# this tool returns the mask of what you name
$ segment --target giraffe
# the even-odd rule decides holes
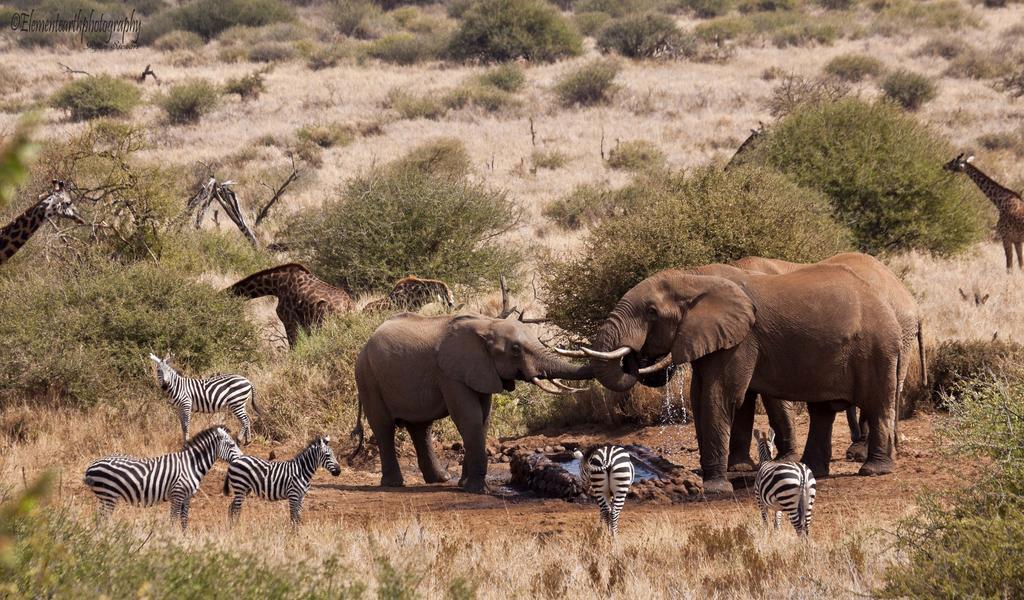
[[[300,329],[310,330],[321,325],[325,317],[330,314],[352,311],[355,305],[352,295],[347,290],[333,286],[319,279],[301,264],[289,263],[255,273],[234,284],[225,290],[231,294],[251,299],[266,296],[276,296],[278,300],[276,311],[285,328],[289,345],[295,346]]]
[[[1002,241],[1006,260],[1007,271],[1012,273],[1014,248],[1016,252],[1018,268],[1024,270],[1024,257],[1022,257],[1022,244],[1024,244],[1024,203],[1020,194],[1000,185],[973,165],[974,156],[966,156],[962,153],[943,166],[944,170],[966,173],[995,206],[999,213],[996,232]]]
[[[727,171],[736,164],[738,159],[744,154],[752,150],[759,142],[762,135],[764,134],[766,127],[763,122],[758,122],[758,129],[751,129],[748,136],[737,149],[723,169]]]
[[[363,307],[363,312],[379,312],[395,310],[407,310],[414,311],[429,303],[436,301],[442,304],[449,309],[455,306],[454,296],[448,286],[442,281],[431,279],[420,278],[414,275],[410,275],[398,281],[391,292],[386,296]]]
[[[10,223],[0,230],[0,265],[8,261],[31,237],[40,227],[45,220],[55,217],[61,217],[70,219],[80,224],[85,223],[72,202],[64,181],[54,179],[52,183],[52,189],[40,195],[38,201]]]

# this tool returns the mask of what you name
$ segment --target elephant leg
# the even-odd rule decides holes
[[[796,460],[797,453],[795,439],[796,438],[792,402],[762,395],[762,401],[765,407],[769,423],[775,434],[775,444],[777,451],[776,460],[785,461]]]
[[[754,463],[750,454],[753,427],[755,416],[757,394],[753,392],[748,392],[733,419],[730,435],[728,470],[739,472],[750,472],[754,470]]]
[[[380,454],[381,472],[381,487],[404,487],[404,482],[397,456],[395,441],[396,426],[393,421],[382,419],[377,420],[368,419],[371,428],[377,441]]]
[[[868,422],[862,410],[858,418],[858,410],[856,406],[850,406],[846,412],[848,424],[851,432],[851,438],[852,442],[845,454],[846,460],[853,462],[862,462],[866,460],[867,454]]]
[[[419,467],[426,483],[442,483],[450,480],[450,475],[438,462],[433,449],[431,431],[433,422],[409,423],[408,429],[415,447]]]
[[[702,473],[704,493],[708,494],[733,492],[733,487],[726,477],[729,448],[729,436],[736,410],[743,403],[752,369],[736,368],[744,364],[754,364],[747,356],[738,356],[736,352],[724,351],[707,357],[694,366],[694,380],[699,379],[699,396],[693,396],[694,406],[700,405],[699,416],[695,411],[695,421]]]
[[[867,460],[858,471],[860,475],[878,475],[892,472],[894,465],[894,429],[896,421],[896,407],[898,392],[898,370],[891,365],[884,374],[881,386],[875,386],[878,395],[874,397],[864,397],[859,399],[863,415],[867,419],[868,431],[868,453]],[[873,389],[868,386],[862,386],[867,389]]]
[[[487,468],[486,451],[486,438],[484,408],[485,403],[489,412],[490,396],[476,392],[461,383],[444,381],[441,387],[450,414],[463,440],[465,451],[462,473],[459,484],[464,490],[475,493],[482,493],[486,491],[485,481]]]
[[[800,461],[810,467],[816,479],[826,478],[829,474],[832,446],[832,431],[836,413],[831,405],[825,401],[817,403],[808,403],[808,410],[810,418],[809,429],[803,455]]]

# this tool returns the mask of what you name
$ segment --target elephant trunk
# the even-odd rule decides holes
[[[594,370],[590,364],[575,364],[564,360],[554,355],[547,353],[541,355],[537,365],[541,373],[540,377],[546,379],[558,379],[579,380],[592,379],[595,377]]]
[[[632,315],[632,311],[628,306],[620,304],[601,326],[594,340],[593,348],[602,352],[613,351],[622,347],[629,347],[636,353],[643,345],[646,335],[639,319]],[[592,358],[591,363],[595,376],[602,385],[614,391],[623,392],[630,390],[638,381],[637,369],[625,370],[623,363],[635,366],[639,363],[633,355],[626,357],[624,361]]]

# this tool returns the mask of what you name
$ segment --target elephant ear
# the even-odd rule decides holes
[[[490,332],[490,323],[485,319],[476,317],[462,316],[451,321],[438,345],[438,364],[445,375],[463,383],[479,393],[493,394],[503,391],[503,385],[495,367],[487,345],[488,336]]]
[[[737,345],[747,336],[755,320],[754,306],[750,298],[736,283],[720,277],[710,276],[688,276],[680,305],[683,312],[672,349],[673,362],[678,364],[691,362],[708,354]]]

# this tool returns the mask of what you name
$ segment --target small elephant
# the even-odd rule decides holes
[[[626,293],[599,328],[592,348],[586,348],[597,379],[610,390],[627,391],[644,375],[672,364],[692,363],[691,395],[705,492],[729,492],[733,488],[725,477],[730,444],[730,431],[737,412],[749,393],[806,402],[812,414],[812,427],[802,461],[816,471],[827,472],[831,453],[831,432],[834,401],[845,401],[863,409],[870,423],[868,455],[860,473],[867,475],[891,472],[893,464],[893,428],[902,346],[900,325],[892,310],[857,273],[842,265],[812,265],[788,274],[768,277],[719,264],[720,269],[733,271],[729,277],[697,274],[687,270],[668,270],[652,275]],[[827,421],[813,415],[824,410],[830,411]]]
[[[379,445],[383,486],[402,486],[403,479],[395,451],[394,437],[396,425],[405,425],[414,444],[420,469],[427,484],[449,480],[449,474],[438,463],[431,446],[431,428],[434,421],[450,415],[463,439],[466,454],[459,486],[468,491],[484,492],[487,466],[486,441],[492,394],[513,391],[517,380],[530,382],[551,393],[565,393],[575,390],[558,379],[580,380],[593,378],[593,370],[589,364],[575,365],[549,352],[525,324],[513,318],[504,319],[475,315],[425,317],[408,312],[385,321],[372,335],[358,356],[355,369],[360,411],[354,433],[362,446],[362,414],[363,410]]]

